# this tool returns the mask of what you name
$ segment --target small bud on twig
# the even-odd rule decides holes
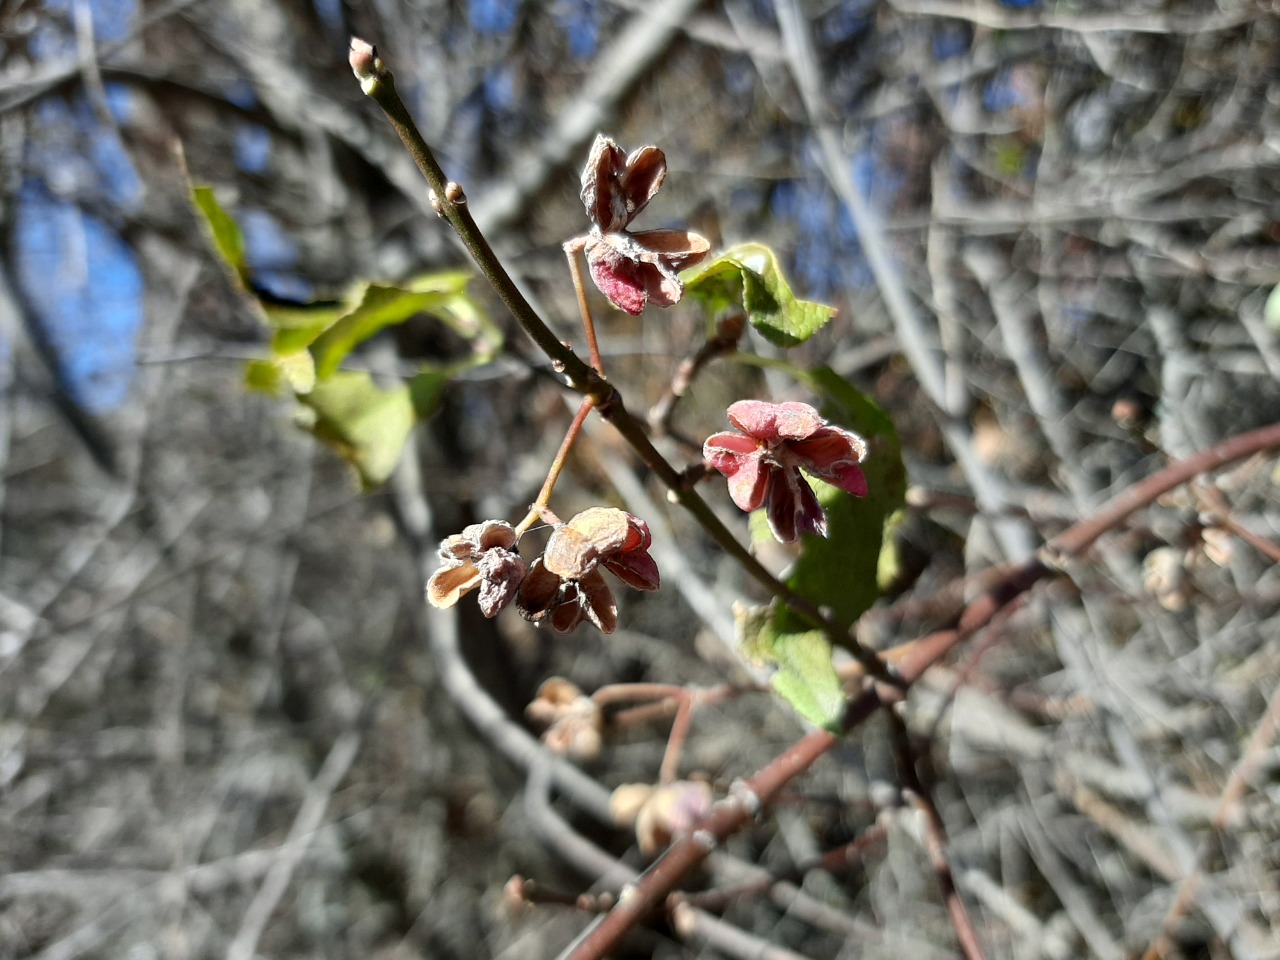
[[[384,67],[377,55],[376,48],[371,44],[357,37],[352,37],[350,42],[349,55],[349,63],[357,79],[361,82],[362,89],[367,95],[369,91],[369,85],[377,81]]]

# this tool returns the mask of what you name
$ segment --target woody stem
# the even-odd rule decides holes
[[[392,73],[370,45],[354,37],[351,46],[351,64],[365,94],[377,102],[430,186],[433,209],[454,229],[479,269],[498,294],[525,332],[563,374],[570,385],[581,392],[590,393],[599,378],[589,366],[555,335],[524,297],[500,262],[471,214],[461,185],[449,181],[395,89]]]

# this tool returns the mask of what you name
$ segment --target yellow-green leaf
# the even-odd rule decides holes
[[[305,394],[312,390],[316,382],[315,365],[309,352],[304,349],[288,353],[277,353],[268,358],[249,361],[246,367],[246,385],[255,390],[277,395],[288,389],[297,394]]]
[[[247,387],[252,390],[273,395],[278,395],[284,391],[284,380],[281,369],[271,360],[263,359],[255,359],[247,362],[245,369],[245,382]]]
[[[366,489],[384,483],[396,466],[409,433],[418,418],[409,386],[401,385],[387,389],[377,386],[368,373],[340,371],[328,379],[317,383],[312,391],[298,398],[313,415],[305,426],[318,437],[330,445],[358,471],[362,484]]]
[[[794,294],[773,251],[762,243],[745,243],[736,246],[710,261],[685,271],[681,276],[688,295],[706,302],[713,312],[719,312],[737,303],[741,304],[749,320],[764,337],[779,346],[788,347],[803,343],[829,322],[835,311],[833,307],[800,299]]]
[[[312,350],[316,358],[317,374],[322,380],[331,375],[354,348],[386,327],[402,323],[419,313],[443,311],[457,295],[454,291],[427,290],[419,292],[388,285],[368,284],[363,287],[357,303],[313,341]]]
[[[201,215],[200,219],[216,253],[243,289],[247,287],[247,269],[243,236],[238,225],[217,200],[212,186],[191,184],[190,189],[193,205]]]
[[[816,725],[838,733],[845,709],[845,696],[833,663],[831,646],[822,631],[778,632],[769,607],[735,610],[739,640],[743,654],[753,663],[777,668],[770,681],[777,693],[803,717]]]

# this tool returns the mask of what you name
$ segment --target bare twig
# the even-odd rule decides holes
[[[883,841],[887,828],[886,820],[880,818],[854,839],[822,854],[819,858],[806,862],[784,872],[775,874],[761,868],[738,865],[739,869],[748,869],[753,876],[744,882],[731,886],[721,886],[702,892],[682,895],[684,900],[700,908],[713,912],[723,911],[734,900],[768,894],[790,910],[795,906],[797,889],[793,884],[801,882],[811,870],[822,870],[835,875],[843,875],[862,863],[869,848]],[[811,912],[804,918],[815,926],[847,935],[859,933],[845,914],[828,915],[825,911],[820,917]]]
[[[700,372],[712,361],[736,350],[745,329],[746,317],[740,311],[720,320],[717,324],[715,335],[708,339],[693,355],[681,361],[667,391],[649,411],[648,422],[653,429],[663,435],[672,435],[671,420],[678,402],[687,392]],[[702,445],[676,438],[688,443],[700,453]]]
[[[983,960],[983,954],[974,927],[959,893],[946,851],[947,845],[946,829],[928,787],[919,775],[915,753],[905,724],[897,711],[891,710],[885,712],[892,734],[898,769],[907,801],[923,819],[926,849],[940,887],[956,939],[968,960]]]
[[[1226,830],[1251,781],[1262,763],[1271,744],[1280,731],[1280,687],[1272,693],[1265,712],[1256,725],[1241,755],[1222,790],[1212,821],[1213,830],[1219,832]],[[1206,866],[1216,847],[1215,839],[1211,838],[1200,849],[1194,868],[1185,874],[1176,889],[1172,902],[1161,923],[1160,932],[1143,955],[1143,960],[1161,960],[1173,951],[1175,929],[1195,902]]]
[[[295,869],[305,854],[322,822],[331,797],[350,768],[359,750],[361,739],[359,732],[348,730],[335,741],[319,771],[309,787],[287,837],[256,895],[247,909],[238,932],[227,951],[227,960],[253,960],[259,940],[271,916],[291,881]]]
[[[636,878],[636,873],[580,834],[554,810],[550,802],[550,769],[546,763],[536,763],[531,767],[525,795],[525,810],[543,839],[580,871],[598,878],[598,882],[614,890],[624,890]],[[802,960],[798,956],[714,917],[677,897],[671,907],[673,926],[678,936],[692,942],[713,945],[731,956],[751,960],[774,957],[778,960]],[[586,903],[593,908],[608,906],[613,898],[587,896]]]
[[[953,0],[891,0],[891,6],[901,13],[916,16],[944,17],[968,21],[977,25],[999,30],[1059,29],[1079,33],[1108,33],[1121,32],[1163,34],[1195,34],[1230,29],[1248,21],[1254,14],[1247,3],[1236,4],[1235,9],[1220,12],[1215,15],[1187,12],[1098,13],[1094,14],[1042,10],[1014,11],[991,0],[975,2],[957,2]]]
[[[804,960],[803,956],[790,950],[773,944],[710,915],[697,910],[686,903],[679,903],[672,909],[672,919],[675,930],[683,939],[744,960]]]

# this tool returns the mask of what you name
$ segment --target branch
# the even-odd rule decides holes
[[[1248,21],[1255,15],[1246,4],[1239,4],[1236,10],[1211,16],[1193,13],[1182,14],[1157,12],[1092,14],[1064,13],[1048,10],[1014,12],[994,2],[957,2],[953,0],[890,0],[890,5],[902,14],[951,18],[998,30],[1058,29],[1080,33],[1101,33],[1124,32],[1160,34],[1195,34],[1230,29]]]
[[[928,786],[919,775],[915,754],[905,722],[896,711],[887,711],[904,797],[923,819],[926,850],[938,881],[957,942],[967,960],[984,960],[984,956],[971,920],[957,888],[954,875],[946,853],[947,838],[945,825]]]
[[[257,944],[271,916],[291,881],[294,871],[314,839],[321,824],[330,799],[354,761],[360,746],[361,735],[352,729],[341,735],[330,750],[319,772],[311,784],[279,854],[246,912],[239,931],[227,951],[227,960],[251,960],[256,954]]]

